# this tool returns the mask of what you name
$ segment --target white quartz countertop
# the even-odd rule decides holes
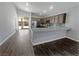
[[[53,27],[43,28],[32,28],[32,31],[36,32],[39,31],[49,31],[56,30],[54,31],[59,30],[70,30],[70,28],[65,26],[51,26]]]

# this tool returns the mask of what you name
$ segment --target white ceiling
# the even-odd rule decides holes
[[[41,15],[46,16],[46,15],[50,15],[57,12],[64,11],[76,6],[78,3],[76,2],[28,2],[29,4],[30,5],[26,6],[26,2],[16,2],[15,4],[17,8],[25,11],[28,11],[39,14],[39,16],[41,12]],[[48,8],[51,6],[53,6],[53,9],[51,10]],[[43,10],[46,10],[46,13],[43,12]]]

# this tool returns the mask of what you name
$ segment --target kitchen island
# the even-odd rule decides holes
[[[32,28],[32,41],[33,45],[43,44],[41,43],[43,43],[52,41],[60,39],[66,37],[66,32],[70,30],[71,29],[63,25],[60,26],[58,25],[55,26],[53,26],[46,28]]]

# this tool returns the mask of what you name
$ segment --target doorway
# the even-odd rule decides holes
[[[19,17],[19,19],[18,23],[19,29],[28,29],[29,27],[29,18],[27,17]]]

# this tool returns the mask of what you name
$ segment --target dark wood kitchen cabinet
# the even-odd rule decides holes
[[[50,23],[54,24],[53,23],[61,24],[65,24],[66,18],[66,13],[62,13],[64,14],[60,14],[53,16],[50,17]]]

